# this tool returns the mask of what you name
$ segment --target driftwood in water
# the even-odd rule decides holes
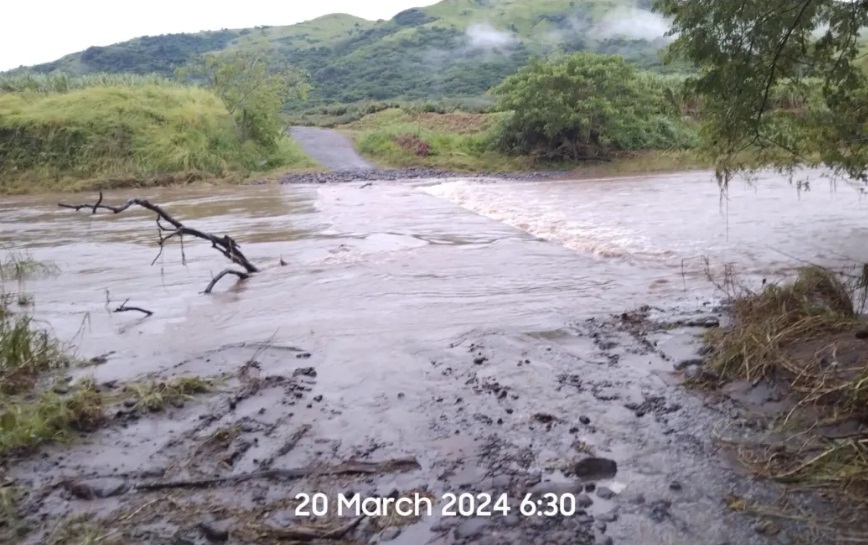
[[[128,298],[120,305],[112,311],[116,313],[122,312],[135,311],[140,312],[146,315],[146,317],[153,315],[152,311],[140,307],[132,306],[127,306]]]
[[[247,279],[250,275],[260,270],[246,258],[235,240],[227,235],[220,237],[186,226],[172,216],[161,207],[152,203],[145,199],[133,198],[118,206],[103,204],[103,195],[101,191],[97,201],[92,204],[87,203],[78,205],[61,203],[57,206],[76,210],[89,209],[93,215],[99,210],[107,210],[118,214],[134,206],[139,206],[155,213],[160,249],[152,264],[161,256],[165,242],[177,237],[181,243],[183,257],[183,236],[187,235],[210,242],[212,246],[232,262],[242,267],[244,271],[232,269],[226,269],[213,278],[203,293],[210,293],[216,283],[227,275],[234,275],[243,280]],[[129,306],[125,310],[135,310]]]

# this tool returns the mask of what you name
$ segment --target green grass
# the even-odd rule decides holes
[[[53,262],[47,261],[39,261],[35,259],[26,251],[11,249],[0,262],[0,280],[15,280],[20,281],[33,276],[50,275],[58,274],[60,270]]]
[[[507,171],[524,170],[531,166],[527,158],[514,158],[488,149],[489,132],[500,114],[436,113],[411,113],[401,109],[388,109],[368,116],[339,128],[353,136],[358,150],[362,155],[383,167],[397,167],[420,166],[461,171]],[[423,156],[401,145],[402,141],[419,144],[428,150]]]
[[[710,168],[714,164],[710,159],[693,150],[650,150],[620,154],[608,163],[600,161],[576,164],[538,162],[529,157],[513,157],[491,150],[488,142],[499,121],[507,114],[499,113],[437,112],[420,112],[411,108],[388,108],[336,127],[353,138],[360,154],[382,167],[402,167],[419,166],[469,172],[515,172],[550,169],[564,170],[569,177],[602,177]],[[428,144],[428,154],[421,156],[415,153],[411,144],[422,142]],[[406,148],[400,145],[401,140],[408,144]]]
[[[138,184],[160,178],[180,179],[225,178],[236,179],[277,168],[313,168],[317,165],[287,138],[272,151],[239,139],[230,115],[217,97],[207,90],[167,83],[154,83],[132,79],[127,83],[118,82],[87,87],[85,83],[77,83],[67,92],[17,92],[0,94],[0,192],[23,192],[46,189],[57,190]]]

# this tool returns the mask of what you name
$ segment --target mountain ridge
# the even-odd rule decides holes
[[[313,104],[358,102],[363,100],[434,99],[448,97],[477,97],[535,57],[544,57],[578,51],[621,54],[641,67],[663,70],[658,51],[665,46],[667,23],[650,11],[650,0],[501,0],[443,0],[435,5],[404,10],[389,20],[373,21],[347,14],[334,13],[291,25],[146,36],[107,46],[91,47],[48,63],[17,69],[11,72],[51,73],[57,71],[77,75],[102,72],[173,75],[174,70],[199,54],[235,50],[256,50],[307,69],[315,88],[310,98]]]

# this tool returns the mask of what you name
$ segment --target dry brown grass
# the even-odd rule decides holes
[[[781,386],[792,402],[791,408],[780,416],[781,429],[791,432],[788,439],[758,448],[740,447],[741,458],[758,474],[783,482],[823,488],[846,495],[868,506],[868,323],[855,309],[854,303],[865,291],[866,275],[845,276],[817,267],[809,266],[801,269],[794,281],[783,285],[767,285],[759,292],[742,291],[732,298],[731,327],[709,331],[707,340],[712,349],[708,363],[721,383],[741,379],[755,384],[767,378]]]

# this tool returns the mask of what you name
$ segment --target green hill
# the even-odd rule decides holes
[[[167,75],[195,55],[235,48],[257,49],[275,58],[285,59],[308,70],[315,86],[310,101],[315,104],[369,100],[421,99],[479,96],[534,57],[579,51],[619,53],[644,68],[663,69],[657,52],[666,43],[662,36],[667,24],[649,10],[650,0],[445,0],[430,7],[408,9],[390,20],[374,22],[338,13],[294,25],[144,37],[105,47],[92,47],[59,60],[20,70],[47,73],[57,71],[79,74],[104,72],[155,73]]]

